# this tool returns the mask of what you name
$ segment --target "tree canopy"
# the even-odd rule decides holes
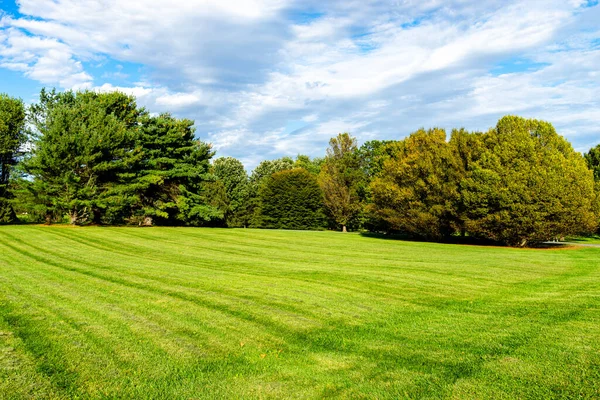
[[[25,128],[25,122],[26,116],[25,107],[22,100],[10,97],[8,95],[0,93],[0,223],[11,223],[15,222],[17,217],[10,202],[12,197],[10,190],[11,174],[20,154],[21,147],[25,144],[26,139]]]
[[[458,198],[458,174],[457,161],[446,139],[446,132],[441,129],[425,130],[421,129],[402,141],[391,144],[388,150],[390,156],[384,163],[380,174],[372,181],[371,188],[375,212],[390,224],[393,229],[429,239],[441,239],[454,233],[454,225],[456,218],[456,205]]]
[[[66,221],[72,224],[111,224],[211,226],[301,229],[328,228],[398,232],[433,240],[445,240],[458,235],[522,246],[560,237],[591,232],[597,228],[600,211],[600,144],[582,156],[547,122],[510,116],[500,119],[495,127],[483,133],[453,128],[449,141],[443,129],[418,130],[402,140],[371,140],[359,146],[356,138],[345,132],[331,138],[324,157],[297,156],[261,161],[248,176],[243,162],[233,157],[220,157],[211,162],[216,153],[209,144],[196,139],[194,121],[174,117],[170,113],[151,114],[137,105],[135,97],[119,92],[72,91],[60,92],[42,90],[38,101],[26,108],[21,100],[0,94],[0,223],[16,223],[18,215],[31,221]]]
[[[356,138],[352,137],[347,133],[342,133],[330,140],[327,154],[319,175],[319,183],[323,192],[324,204],[332,219],[346,232],[348,223],[361,211],[362,207],[359,191],[364,180]]]
[[[260,204],[260,227],[286,229],[315,229],[324,228],[326,221],[322,204],[322,193],[315,176],[303,169],[298,168],[289,170],[285,170],[272,174],[259,189]]]

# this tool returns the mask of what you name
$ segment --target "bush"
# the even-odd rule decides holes
[[[298,168],[274,173],[259,187],[259,196],[260,202],[257,222],[260,227],[283,229],[322,229],[327,222],[322,207],[322,199],[323,195],[315,176],[304,169]]]

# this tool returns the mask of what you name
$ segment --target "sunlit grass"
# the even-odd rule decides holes
[[[406,242],[327,232],[161,228],[70,228],[23,226],[0,228],[0,398],[405,398],[599,398],[600,390],[600,249],[532,250]]]

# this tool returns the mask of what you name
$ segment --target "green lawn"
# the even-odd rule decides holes
[[[168,228],[78,228],[25,226],[0,228],[0,398],[166,398],[452,398],[600,398],[600,249],[532,250],[406,242],[326,232]]]
[[[600,244],[600,235],[592,235],[590,236],[589,236],[569,238],[565,239],[569,242],[585,244]]]

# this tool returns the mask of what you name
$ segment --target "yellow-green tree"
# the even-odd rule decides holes
[[[324,204],[331,218],[346,232],[348,223],[361,211],[362,205],[359,193],[363,177],[356,139],[347,133],[342,133],[330,140],[327,155],[319,173],[319,183],[323,192]]]
[[[484,149],[475,161],[471,163],[461,184],[461,200],[468,212],[466,228],[470,235],[501,241],[511,245],[522,246],[568,235],[590,232],[595,229],[597,220],[594,210],[595,195],[593,174],[587,167],[582,155],[574,151],[569,142],[557,134],[553,126],[547,122],[511,116],[506,116],[499,121],[496,127],[483,135]]]
[[[450,146],[446,141],[446,132],[441,129],[421,129],[402,141],[390,144],[388,150],[390,157],[384,163],[380,174],[371,182],[371,191],[373,199],[373,208],[376,214],[389,223],[392,229],[420,237],[432,239],[441,239],[453,233],[457,216],[456,210],[459,197],[458,184],[460,176],[457,161]]]

